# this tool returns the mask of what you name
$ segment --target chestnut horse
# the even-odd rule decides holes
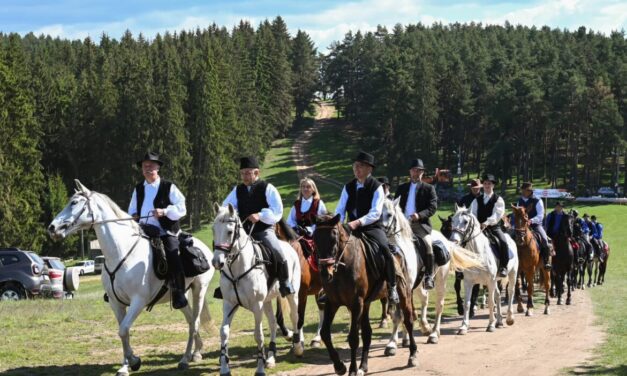
[[[314,269],[305,256],[302,245],[299,240],[300,238],[284,220],[280,220],[277,224],[275,230],[278,238],[287,242],[292,246],[298,255],[301,268],[301,281],[299,293],[298,308],[298,328],[300,332],[300,340],[304,341],[303,329],[308,295],[314,295],[317,297],[322,288],[319,270]],[[320,346],[321,339],[320,335],[323,312],[323,307],[315,300],[319,310],[319,321],[317,331],[315,336],[309,345],[316,348]],[[279,327],[284,335],[290,339],[291,333],[285,326],[282,312],[280,304],[277,304],[277,311],[276,316]]]
[[[527,282],[527,305],[526,316],[532,316],[534,306],[533,302],[534,284],[533,283],[536,271],[540,272],[542,276],[541,283],[543,284],[545,292],[545,307],[544,314],[549,314],[549,307],[550,303],[549,299],[550,287],[550,271],[544,268],[540,254],[539,245],[536,240],[534,235],[529,226],[528,216],[524,207],[520,207],[512,205],[514,216],[515,239],[518,251],[519,261],[519,276],[524,275]],[[520,280],[517,280],[515,292],[518,304],[517,311],[520,313],[524,312],[520,290]]]
[[[350,331],[348,337],[351,353],[349,376],[365,375],[368,369],[368,357],[371,343],[372,331],[369,318],[370,303],[387,295],[387,285],[383,278],[375,278],[372,271],[367,268],[365,245],[361,239],[348,234],[340,222],[340,215],[319,217],[314,237],[317,248],[322,282],[327,298],[325,305],[321,335],[332,361],[336,374],[342,375],[346,372],[346,368],[332,342],[331,335],[331,325],[338,309],[345,305],[351,313]],[[400,254],[393,257],[397,263],[397,288],[400,299],[399,306],[403,313],[404,325],[407,333],[412,333],[409,337],[409,347],[410,353],[408,366],[413,367],[417,366],[417,347],[413,335],[413,320],[411,286],[407,283],[408,275]],[[361,362],[358,370],[356,361],[360,327],[363,344]]]

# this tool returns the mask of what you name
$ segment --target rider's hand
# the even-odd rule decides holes
[[[488,226],[484,223],[482,223],[480,226],[481,230],[483,230]]]
[[[260,217],[258,213],[254,213],[250,215],[246,218],[252,223],[256,223],[260,221]]]
[[[419,214],[417,213],[413,213],[411,217],[411,221],[414,222],[418,221],[420,218]]]
[[[158,208],[153,211],[153,215],[157,218],[159,218],[165,216],[165,210],[163,209]]]
[[[350,222],[349,221],[348,226],[352,229],[350,230],[354,230],[361,226],[361,222],[359,220],[355,220]]]

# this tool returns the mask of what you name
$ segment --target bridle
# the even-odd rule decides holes
[[[392,220],[389,226],[384,226],[385,232],[387,237],[389,238],[398,234],[402,232],[402,228],[394,232],[393,232],[396,227],[398,221],[396,212],[397,211],[393,210],[390,215],[392,216]]]
[[[476,220],[474,216],[470,215],[470,222],[464,231],[461,230],[456,227],[452,226],[451,233],[457,233],[461,236],[460,245],[464,247],[472,240],[479,236],[482,232],[481,230],[476,233],[478,234],[473,235],[475,225],[473,224]],[[459,214],[464,216],[465,214]]]
[[[334,274],[340,265],[345,266],[345,263],[341,261],[343,257],[345,251],[348,245],[351,241],[351,238],[347,239],[342,239],[342,231],[339,225],[327,225],[317,224],[316,231],[323,229],[330,229],[337,228],[339,235],[339,239],[334,239],[337,246],[333,250],[331,256],[333,257],[325,258],[318,258],[318,264],[320,268],[333,266]],[[341,249],[338,254],[337,249]]]

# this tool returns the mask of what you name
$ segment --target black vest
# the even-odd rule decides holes
[[[171,204],[169,197],[170,190],[173,183],[162,179],[160,182],[155,198],[153,202],[153,207],[156,209],[164,209]],[[180,229],[179,221],[173,221],[165,216],[158,218],[158,220],[161,226],[165,231],[169,231],[176,234]],[[145,192],[144,181],[135,186],[137,203],[137,214],[141,216],[141,211],[145,196]]]
[[[471,193],[464,195],[457,203],[458,206],[463,206],[468,209],[471,205],[472,203],[477,197]],[[481,198],[481,195],[477,196]]]
[[[357,190],[357,179],[354,179],[345,185],[346,190],[348,195],[348,199],[346,205],[346,210],[348,213],[348,217],[349,221],[353,221],[366,215],[367,215],[371,208],[374,194],[381,185],[382,184],[371,176],[369,176],[364,183],[363,188]],[[378,220],[367,226],[367,228],[380,227],[380,220]],[[356,210],[356,215],[352,212]]]
[[[486,221],[488,217],[492,215],[494,207],[499,197],[497,194],[493,193],[493,194],[489,201],[484,204],[484,197],[485,196],[481,195],[476,199],[477,203],[477,218],[481,224]]]
[[[250,192],[247,186],[243,184],[238,185],[236,189],[237,204],[239,217],[242,222],[251,214],[258,213],[265,208],[269,208],[269,205],[266,199],[266,190],[268,183],[262,180],[257,180],[251,187]],[[264,231],[271,226],[260,221],[255,224],[253,233]],[[252,225],[253,224],[247,221],[243,226],[246,232],[249,232]]]
[[[522,197],[518,199],[517,205],[525,208],[527,214],[529,219],[533,218],[537,215],[536,206],[539,200],[539,199],[532,195],[527,201],[528,202],[523,201]]]

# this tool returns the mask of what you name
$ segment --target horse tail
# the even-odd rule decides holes
[[[465,269],[481,267],[482,263],[478,258],[476,254],[462,247],[452,244],[450,245],[451,253],[451,258],[450,263],[449,270],[454,271],[461,271]]]
[[[203,304],[201,308],[200,323],[203,329],[207,331],[208,333],[211,329],[212,325],[212,321],[206,299],[204,299]]]
[[[296,233],[286,222],[282,217],[277,224],[279,227],[282,233],[287,238],[285,239],[281,239],[290,242],[295,241],[298,239],[298,235]]]

